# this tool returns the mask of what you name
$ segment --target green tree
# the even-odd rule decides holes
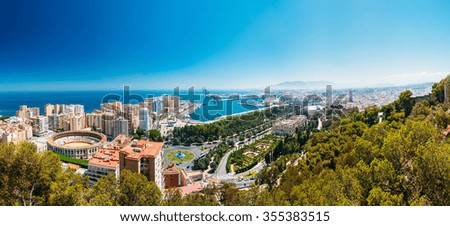
[[[210,166],[213,170],[217,169],[218,165],[216,162],[212,162],[210,165]]]
[[[87,205],[88,187],[88,177],[83,177],[82,175],[76,174],[74,170],[68,169],[67,171],[59,175],[56,179],[51,185],[50,188],[49,205],[56,206],[68,206]]]
[[[432,91],[430,97],[431,102],[435,104],[436,105],[439,103],[444,103],[445,98],[444,97],[444,84],[448,81],[449,77],[448,75],[446,78],[437,83],[434,83],[432,87]]]
[[[57,179],[62,172],[61,163],[56,155],[48,151],[38,154],[36,145],[26,142],[24,142],[17,145],[0,143],[0,181],[0,202],[5,205],[22,205],[26,206],[37,205],[48,205],[48,198],[50,194],[50,187]]]
[[[346,189],[344,185],[337,174],[333,170],[327,169],[318,174],[312,177],[307,180],[299,185],[294,187],[290,196],[290,199],[293,200],[293,205],[359,205],[359,199],[360,195],[359,193],[348,196]],[[358,189],[354,190],[358,192]]]
[[[234,183],[225,183],[220,189],[220,193],[219,199],[221,204],[227,206],[235,206],[241,201],[239,197],[238,196],[238,191],[240,191],[236,188]]]
[[[415,179],[414,183],[419,187],[419,191],[410,203],[412,205],[421,205],[425,204],[427,205],[450,206],[450,156],[449,152],[450,148],[450,144],[443,142],[429,142],[421,149],[419,157],[415,158],[414,165]]]
[[[389,192],[384,191],[379,187],[375,187],[370,191],[370,195],[367,199],[368,205],[373,206],[395,206],[402,205],[403,202],[403,198],[402,194],[398,195],[394,195]]]
[[[209,164],[210,163],[208,158],[204,157],[203,158],[195,159],[193,162],[194,166],[193,164],[193,169],[196,170],[202,170],[202,171],[207,169]]]
[[[6,120],[7,119],[11,117],[7,116],[0,116],[0,121]]]
[[[400,93],[398,101],[399,107],[404,111],[405,117],[406,118],[409,116],[412,110],[414,103],[412,99],[411,100],[412,92],[409,90],[403,91],[405,92]]]
[[[135,134],[133,136],[134,139],[142,139],[142,137],[145,133],[145,130],[141,129],[142,128],[137,128]]]
[[[450,123],[450,115],[447,113],[441,108],[439,108],[436,112],[434,116],[434,121],[439,129],[443,129],[447,128],[447,127]]]
[[[431,110],[429,106],[428,102],[420,102],[416,104],[415,105],[412,110],[411,115],[415,118],[419,119],[420,120],[424,120],[429,114],[430,116]]]
[[[177,188],[169,188],[165,193],[164,198],[163,205],[170,206],[183,206],[184,204],[184,203],[181,191]]]
[[[152,141],[156,141],[161,142],[162,140],[161,134],[160,131],[156,130],[157,129],[154,129],[150,130],[146,132],[149,140]]]
[[[272,193],[270,192],[266,189],[264,189],[264,190],[260,192],[257,198],[255,205],[258,206],[274,206],[275,204],[274,200],[273,199]]]
[[[194,194],[190,194],[183,197],[183,201],[185,206],[218,206],[219,204],[214,193],[210,194],[200,193],[196,193]]]
[[[154,182],[148,181],[146,177],[139,173],[135,173],[128,170],[123,170],[120,172],[119,187],[120,192],[117,197],[117,204],[123,206],[156,206],[161,204],[161,200],[162,196],[161,192]]]
[[[119,187],[119,182],[115,175],[111,174],[107,174],[109,175],[103,177],[99,179],[95,185],[91,187],[91,192],[90,197],[89,204],[95,206],[114,206],[118,205],[117,203],[117,199],[119,195],[120,192]]]

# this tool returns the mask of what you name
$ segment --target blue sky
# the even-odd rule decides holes
[[[344,86],[369,86],[377,84],[403,84],[438,80],[450,71],[450,1],[331,1],[314,0],[310,1],[293,0],[277,1],[262,0],[192,1],[123,1],[57,0],[35,1],[5,0],[0,2],[0,89],[5,90],[118,90],[124,85],[131,85],[132,89],[169,89],[174,87],[205,86],[211,89],[235,89],[258,88],[286,81],[306,81],[325,80]]]

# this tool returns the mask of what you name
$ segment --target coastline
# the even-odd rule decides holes
[[[21,105],[26,105],[30,107],[40,107],[40,114],[44,115],[44,106],[49,103],[52,104],[80,104],[85,106],[85,112],[91,112],[99,108],[100,105],[106,96],[110,95],[114,95],[114,97],[121,97],[123,101],[124,90],[80,90],[76,91],[0,91],[0,113],[4,116],[15,116],[17,111]],[[161,99],[162,96],[166,94],[173,95],[175,91],[171,90],[131,90],[129,95],[138,95],[139,97],[146,98],[150,95],[154,98]],[[229,93],[235,93],[237,92],[242,95],[248,93],[248,91],[222,90],[213,90],[212,92],[222,95]],[[187,101],[182,96],[179,101]],[[203,94],[198,93],[201,97]],[[186,94],[180,93],[182,95]]]
[[[226,117],[238,116],[246,114],[249,114],[257,111],[261,111],[269,109],[274,107],[278,107],[280,105],[271,105],[273,106],[262,107],[258,109],[251,110],[243,112],[235,113],[228,115],[224,115],[216,118],[212,120],[206,121],[193,120],[191,119],[190,118],[189,123],[194,125],[205,124],[213,123],[228,118]]]

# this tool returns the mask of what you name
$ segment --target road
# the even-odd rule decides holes
[[[168,152],[175,150],[186,150],[190,151],[195,155],[194,159],[198,158],[204,155],[206,155],[213,146],[213,145],[193,146],[184,146],[180,145],[176,146],[169,145],[169,147],[164,149],[164,161],[166,163],[170,163],[170,162],[165,156]],[[178,164],[177,166],[185,169],[188,170],[192,169],[193,163],[193,161],[189,161],[191,162],[186,162]],[[208,149],[208,151],[202,151],[201,149],[202,147]]]
[[[233,178],[229,179],[221,180],[221,182],[230,183],[234,183],[236,188],[241,189],[239,188],[244,188],[249,187],[255,184],[255,180],[248,179],[244,179],[240,180],[237,178]]]
[[[236,140],[235,145],[230,151],[226,153],[220,162],[216,171],[212,176],[218,179],[222,182],[231,182],[236,184],[236,188],[244,188],[253,185],[255,182],[255,180],[250,178],[239,178],[251,172],[258,172],[265,167],[265,163],[261,162],[251,169],[245,172],[238,174],[228,174],[226,171],[226,164],[230,154],[242,148],[246,145],[253,143],[258,140],[263,138],[263,137],[272,133],[272,129],[270,128],[266,130],[251,138],[245,139],[244,141],[240,141]],[[219,141],[217,142],[205,143],[201,146],[174,146],[170,145],[168,148],[164,149],[164,155],[169,152],[175,150],[188,150],[194,153],[196,159],[208,153],[208,151],[201,151],[201,148],[204,147],[210,149],[218,145]],[[187,170],[191,170],[193,165],[193,161],[189,161],[191,162],[181,163],[177,166]],[[164,163],[171,163],[165,157],[164,158]],[[235,138],[238,139],[238,136]]]
[[[262,138],[266,135],[268,135],[272,133],[271,129],[262,132],[262,134],[254,138],[246,139],[243,144],[236,143],[234,148],[225,154],[220,163],[214,175],[217,178],[224,182],[230,181],[235,182],[237,182],[239,176],[242,176],[251,172],[256,172],[261,170],[264,166],[264,164],[260,163],[248,171],[236,175],[228,174],[226,171],[226,164],[229,157],[231,153],[238,150],[244,146],[252,143]]]
[[[235,145],[235,147],[224,155],[216,171],[214,176],[220,179],[225,178],[223,179],[228,178],[228,175],[226,171],[226,166],[227,160],[230,154],[237,150],[238,149]]]

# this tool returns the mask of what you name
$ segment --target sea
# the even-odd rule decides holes
[[[14,116],[21,105],[26,105],[29,107],[39,107],[42,115],[44,112],[44,106],[49,103],[52,104],[80,104],[85,106],[85,112],[91,112],[96,109],[100,109],[100,104],[105,102],[114,101],[120,101],[128,103],[137,103],[148,97],[159,97],[166,94],[173,95],[174,90],[152,90],[148,91],[132,91],[128,93],[121,91],[22,91],[0,92],[0,116]],[[230,115],[239,114],[249,111],[255,110],[261,107],[241,104],[241,100],[229,99],[226,98],[227,95],[234,95],[238,94],[243,96],[249,94],[258,94],[252,91],[216,90],[218,91],[208,91],[221,96],[225,98],[213,99],[208,98],[206,102],[204,93],[195,93],[198,98],[194,98],[194,102],[199,103],[200,107],[191,114],[191,119],[203,122],[205,122]],[[185,102],[190,98],[187,93],[180,90],[180,99]]]
[[[232,115],[239,115],[246,112],[258,110],[265,107],[261,105],[252,105],[244,104],[239,100],[223,99],[218,101],[208,101],[203,104],[190,115],[191,119],[202,122],[206,122]]]

